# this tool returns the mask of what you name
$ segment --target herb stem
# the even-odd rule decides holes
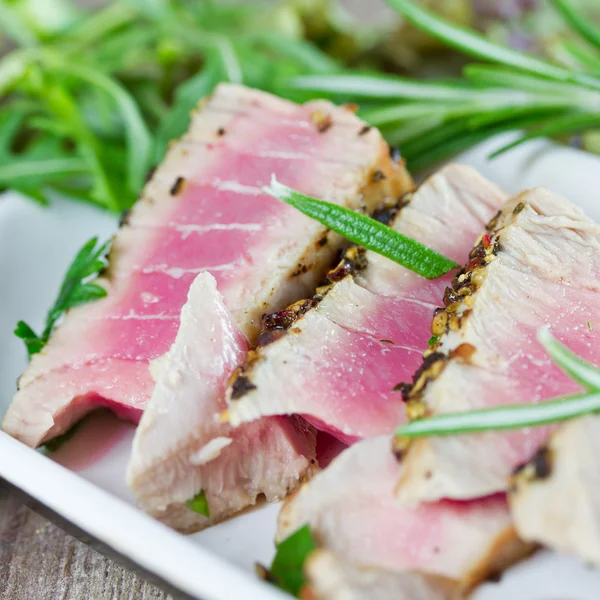
[[[518,404],[454,413],[443,414],[417,420],[399,427],[395,435],[407,438],[464,434],[539,426],[562,421],[600,411],[600,369],[576,356],[554,338],[547,329],[541,329],[538,333],[538,338],[556,364],[575,380],[587,388],[586,392],[537,404]]]

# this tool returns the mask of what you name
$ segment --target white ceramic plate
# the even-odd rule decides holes
[[[80,529],[184,593],[205,600],[257,599],[264,600],[287,597],[254,576],[254,562],[269,563],[272,557],[277,506],[262,507],[203,532],[185,538],[138,512],[124,483],[124,473],[134,428],[105,415],[90,421],[52,460],[0,433],[0,476]],[[39,330],[66,268],[78,248],[94,234],[105,240],[114,231],[117,220],[88,206],[58,199],[49,210],[17,196],[8,194],[0,203],[0,416],[4,412],[14,392],[16,379],[27,363],[22,343],[11,333],[20,318]],[[544,142],[533,143],[489,163],[486,158],[488,149],[498,147],[498,140],[469,153],[460,160],[475,166],[485,175],[513,193],[540,184],[565,195],[583,207],[589,215],[600,221],[599,185],[600,159],[569,148],[556,148]],[[484,584],[475,595],[476,600],[596,600],[599,596],[600,572],[580,565],[575,559],[545,552],[509,571],[498,584]]]

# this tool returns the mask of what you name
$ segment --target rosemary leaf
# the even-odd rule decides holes
[[[397,436],[410,438],[461,434],[533,427],[563,421],[595,412],[600,410],[600,390],[533,405],[510,405],[497,408],[484,409],[458,413],[451,413],[417,420],[400,427],[396,431]]]
[[[555,118],[547,124],[539,128],[524,135],[515,141],[509,144],[504,146],[490,155],[491,158],[498,156],[526,142],[536,138],[562,135],[575,133],[587,130],[591,128],[596,128],[600,127],[600,113],[595,114],[582,114],[568,115]]]
[[[562,15],[567,23],[572,27],[574,31],[581,35],[587,41],[598,49],[600,49],[600,29],[590,21],[590,19],[583,14],[574,6],[570,0],[552,0],[553,4]]]
[[[417,420],[402,426],[396,430],[396,435],[407,438],[462,434],[540,426],[573,418],[600,411],[600,369],[578,357],[557,341],[546,328],[538,331],[538,338],[556,364],[576,381],[588,388],[587,392],[553,400],[538,404],[518,404],[463,412],[443,414]]]
[[[420,7],[411,0],[387,0],[390,5],[397,10],[411,23],[420,29],[459,51],[477,58],[504,65],[559,81],[574,82],[593,89],[600,89],[600,79],[557,66],[526,53],[509,48],[496,43],[476,32],[449,22],[439,17],[432,12]]]
[[[588,362],[580,358],[555,339],[547,328],[543,328],[538,333],[538,340],[544,347],[546,351],[557,365],[568,374],[571,378],[590,390],[600,391],[600,369]]]
[[[376,252],[429,279],[437,278],[458,266],[455,262],[412,239],[375,220],[346,208],[306,196],[278,182],[274,175],[270,186],[263,188],[266,193],[296,208],[308,216],[320,222],[353,242]]]

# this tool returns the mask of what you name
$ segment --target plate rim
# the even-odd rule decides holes
[[[0,463],[0,476],[20,492],[58,516],[61,523],[67,522],[81,532],[100,542],[100,551],[104,547],[109,554],[121,557],[185,596],[199,600],[226,600],[242,596],[247,600],[283,600],[288,596],[239,567],[148,516],[136,507],[113,495],[0,431],[0,456],[5,457]],[[137,533],[142,533],[143,544],[138,543]]]

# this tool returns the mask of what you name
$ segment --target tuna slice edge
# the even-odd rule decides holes
[[[562,425],[551,437],[547,444],[540,448],[531,462],[518,470],[511,483],[509,496],[511,511],[519,534],[525,539],[541,543],[560,552],[575,554],[585,562],[600,567],[600,473],[598,469],[598,445],[600,438],[600,417],[594,415],[584,417]]]
[[[502,494],[472,502],[447,501],[413,507],[400,507],[393,493],[399,467],[391,450],[391,436],[384,436],[359,442],[344,452],[327,468],[287,500],[279,517],[278,538],[283,540],[304,524],[309,524],[318,548],[306,561],[307,582],[315,598],[326,600],[373,598],[380,600],[426,600],[459,599],[485,578],[500,571],[529,553],[533,547],[519,541],[512,526],[506,500]]]

